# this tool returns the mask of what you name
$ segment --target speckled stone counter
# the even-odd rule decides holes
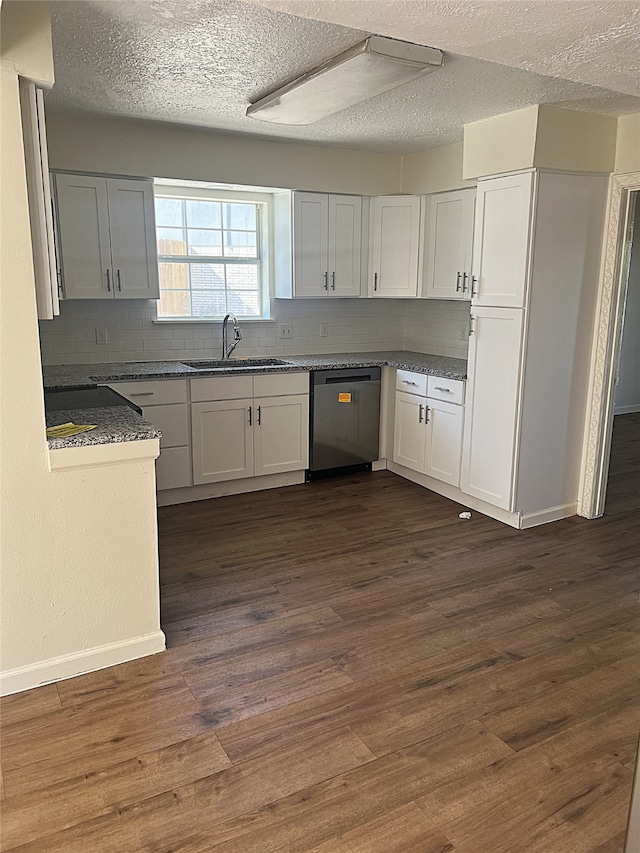
[[[198,376],[251,373],[256,374],[358,367],[389,366],[452,379],[466,379],[467,360],[400,350],[390,351],[294,356],[282,356],[283,365],[255,366],[241,366],[242,359],[233,359],[234,368],[225,366],[201,370],[176,361],[124,363],[107,363],[88,365],[53,365],[43,367],[44,383],[46,389],[87,388],[108,382],[132,380],[182,378]]]
[[[47,438],[49,450],[152,439],[161,437],[161,430],[142,417],[134,410],[126,405],[100,408],[65,410],[47,413],[46,418],[47,428],[70,422],[80,425],[97,424],[96,429],[66,438]]]

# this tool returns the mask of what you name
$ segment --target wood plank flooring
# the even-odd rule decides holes
[[[469,522],[458,519],[459,506],[388,473],[353,476],[275,491],[165,508],[159,511],[163,619],[168,652],[2,699],[2,850],[28,853],[542,853],[622,853],[640,719],[640,523],[640,414],[616,419],[607,515],[593,523],[575,518],[520,533],[475,513]]]

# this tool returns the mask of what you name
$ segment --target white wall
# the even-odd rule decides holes
[[[615,163],[615,173],[626,173],[640,171],[640,113],[619,117],[618,122]]]
[[[50,168],[57,169],[140,176],[212,181],[250,185],[357,194],[392,194],[401,191],[401,157],[362,151],[275,141],[177,125],[74,114],[59,114],[47,112],[47,127]]]
[[[47,72],[52,80],[50,45],[48,66],[43,52],[42,13],[49,14],[46,4],[9,2],[2,3],[0,22],[3,36],[8,17],[35,14],[40,34],[33,47],[28,38],[11,42],[11,57],[0,66],[0,234],[0,410],[1,440],[0,445],[1,491],[0,536],[2,583],[0,606],[0,644],[2,677],[26,670],[36,672],[51,659],[78,655],[95,646],[126,641],[158,631],[157,558],[152,462],[66,472],[49,472],[48,467],[36,306],[16,66],[27,76],[33,54],[33,68],[41,80]]]
[[[463,174],[466,179],[532,168],[580,172],[609,173],[613,171],[616,158],[616,140],[619,120],[612,116],[583,112],[544,105],[539,105],[464,125]]]
[[[464,180],[463,175],[463,143],[454,143],[449,145],[439,146],[419,153],[403,156],[402,161],[402,193],[413,194],[433,193],[462,188],[476,185],[476,180]]]
[[[615,413],[619,414],[640,411],[640,191],[636,195],[635,230],[631,255],[621,352],[619,376],[615,402]]]

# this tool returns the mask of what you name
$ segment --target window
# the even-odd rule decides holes
[[[229,312],[239,317],[260,319],[268,316],[268,286],[266,240],[266,224],[268,204],[264,197],[253,197],[248,193],[155,184],[156,228],[160,287],[158,319],[219,319]]]

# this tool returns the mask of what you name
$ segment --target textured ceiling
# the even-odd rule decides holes
[[[399,153],[405,153],[462,139],[462,124],[538,103],[551,103],[619,115],[640,110],[640,98],[452,53],[445,54],[445,67],[431,75],[306,127],[277,126],[244,117],[247,104],[359,41],[376,28],[363,31],[295,16],[237,0],[148,0],[139,3],[126,0],[55,0],[52,6],[56,85],[47,100],[47,108],[185,123],[232,132]],[[310,12],[341,6],[353,11],[364,4],[351,0],[347,3],[265,0]],[[441,2],[390,3],[371,1],[363,5],[375,11],[410,6],[414,15],[422,9],[448,6]],[[412,40],[439,47],[446,46],[421,31],[420,39],[411,34]],[[363,7],[362,17],[350,13],[350,21],[369,21]],[[482,6],[505,6],[498,0],[492,0]],[[511,7],[525,6],[515,1]]]
[[[358,28],[398,38],[436,46],[444,50],[542,74],[597,86],[636,96],[640,95],[640,2],[636,0],[620,0],[605,2],[600,0],[449,0],[248,0],[254,3],[291,14]]]

